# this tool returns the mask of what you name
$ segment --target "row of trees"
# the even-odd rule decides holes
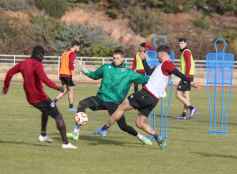
[[[202,30],[208,30],[210,26],[208,17],[214,13],[223,14],[228,13],[237,14],[237,0],[154,0],[73,0],[0,0],[0,10],[25,11],[30,11],[40,11],[39,16],[31,15],[30,26],[20,22],[16,19],[8,16],[0,15],[0,48],[1,52],[21,53],[26,48],[34,44],[39,43],[46,45],[47,47],[60,52],[67,47],[71,40],[75,38],[83,42],[82,55],[93,56],[105,56],[110,55],[115,48],[124,47],[119,43],[114,41],[100,28],[81,25],[66,25],[59,21],[61,16],[65,14],[65,11],[71,7],[79,6],[82,4],[89,4],[96,9],[102,7],[110,17],[115,18],[125,17],[129,19],[129,24],[133,31],[145,37],[150,34],[164,30],[162,21],[160,19],[160,13],[174,13],[187,11],[195,9],[203,13],[203,17],[198,18],[193,22],[193,26]],[[226,27],[225,29],[224,36],[232,42],[237,52],[236,30],[232,28],[230,32]]]
[[[131,7],[137,7],[148,10],[151,9],[158,9],[164,12],[169,13],[173,13],[189,11],[194,9],[202,11],[210,16],[212,13],[223,14],[228,13],[237,14],[237,0],[144,0],[86,0],[30,0],[0,0],[0,9],[17,10],[22,10],[31,8],[35,6],[36,7],[43,10],[51,16],[56,17],[61,17],[64,13],[67,8],[76,4],[85,3],[95,4],[99,4],[104,5],[107,9],[108,14],[114,17],[119,16],[120,12],[130,8]]]
[[[66,25],[55,19],[51,17],[42,15],[43,16],[33,16],[30,25],[26,24],[19,24],[19,21],[16,19],[8,17],[0,17],[0,48],[1,52],[8,53],[23,53],[29,49],[33,45],[38,44],[42,44],[50,50],[55,50],[51,53],[57,54],[64,49],[68,48],[72,40],[78,40],[82,42],[82,48],[81,55],[92,56],[105,56],[110,55],[115,48],[122,47],[120,44],[114,41],[104,32],[99,28],[92,27],[81,25]]]

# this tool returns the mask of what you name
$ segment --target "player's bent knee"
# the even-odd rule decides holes
[[[142,126],[141,121],[139,117],[137,118],[135,124],[136,122],[136,127],[140,128],[141,130]]]
[[[117,108],[116,113],[117,111],[124,112],[126,110],[126,106],[122,104]]]
[[[127,111],[133,109],[128,100],[126,100],[128,99],[124,100],[122,104],[119,105],[118,110],[123,111]]]
[[[145,126],[146,128],[147,122],[147,117],[146,117],[142,115],[141,115],[137,118],[136,122],[138,122],[136,124],[138,128],[143,129]]]
[[[67,94],[68,92],[66,88],[62,93],[63,96]]]
[[[73,87],[69,87],[68,90],[68,92],[72,93],[74,90],[74,88]]]
[[[176,98],[178,99],[182,99],[183,97],[183,95],[179,93],[177,93]]]

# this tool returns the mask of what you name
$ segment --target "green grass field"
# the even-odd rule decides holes
[[[108,116],[106,112],[88,112],[89,118],[89,124],[82,128],[80,140],[77,144],[79,148],[76,150],[66,151],[61,149],[61,143],[58,132],[56,131],[54,122],[50,118],[48,132],[55,141],[51,144],[42,144],[37,141],[40,127],[40,113],[27,104],[22,88],[19,84],[13,84],[7,96],[0,96],[0,174],[106,174],[191,174],[236,174],[237,168],[237,123],[235,102],[237,102],[235,95],[230,117],[230,132],[228,136],[211,136],[207,134],[208,128],[208,104],[206,90],[199,90],[193,91],[192,98],[199,111],[195,119],[187,121],[176,121],[175,116],[180,113],[181,106],[175,98],[171,109],[169,121],[169,135],[168,148],[162,152],[156,144],[149,146],[142,145],[137,139],[126,134],[120,131],[116,124],[110,131],[108,137],[102,138],[93,136],[95,129],[100,126],[107,120]],[[76,102],[85,97],[96,94],[97,85],[83,85],[76,86]],[[59,107],[65,118],[68,130],[70,130],[73,124],[73,115],[67,111],[67,103],[66,98],[59,102]],[[136,112],[127,113],[127,118],[128,122],[134,125],[134,116]],[[49,89],[48,92],[52,98],[58,93]]]

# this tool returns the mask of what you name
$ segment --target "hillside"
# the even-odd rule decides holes
[[[0,0],[0,53],[27,53],[34,44],[43,44],[48,48],[49,54],[57,54],[67,47],[71,40],[76,39],[83,41],[83,47],[81,55],[96,56],[107,56],[111,54],[112,50],[118,47],[123,47],[129,55],[140,42],[147,40],[152,33],[167,36],[169,44],[177,51],[176,41],[178,37],[185,37],[189,39],[195,54],[197,58],[203,58],[207,51],[212,48],[212,41],[218,36],[224,36],[228,41],[230,45],[230,50],[237,54],[237,0],[232,0],[228,1],[208,0],[199,1],[173,0],[163,1],[157,0],[137,1],[133,0],[129,1],[101,0],[83,0],[57,0],[53,1],[45,0],[8,0]],[[216,3],[209,3],[216,1]]]

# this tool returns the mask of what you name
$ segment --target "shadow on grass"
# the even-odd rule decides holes
[[[139,142],[139,141],[132,143],[134,142],[129,142],[121,140],[122,141],[113,140],[109,139],[106,137],[101,137],[93,135],[91,136],[85,135],[81,135],[80,138],[80,140],[84,140],[90,142],[87,144],[91,145],[95,145],[93,146],[100,145],[111,145],[122,146],[128,148],[144,148],[152,150],[159,150],[158,146],[154,145],[150,146],[151,145],[145,145]],[[119,137],[113,137],[111,138],[118,139],[119,139]]]
[[[190,120],[198,123],[200,123],[203,124],[201,123],[208,125],[209,125],[209,120],[199,120],[194,118]],[[228,125],[233,126],[237,126],[237,123],[233,122],[229,122]],[[208,118],[209,118],[209,117],[208,116]]]
[[[184,127],[171,126],[167,128],[169,129],[173,129],[180,130],[184,130],[189,129]]]
[[[173,138],[173,141],[183,142],[194,143],[207,143],[207,141],[196,140],[186,139]]]
[[[92,136],[86,135],[81,135],[80,138],[80,140],[84,140],[89,141],[89,144],[94,145],[98,145],[100,144],[101,146],[101,144],[108,145],[106,144],[110,145],[114,145],[123,146],[128,143],[122,141],[112,140],[110,139],[97,136],[90,135]]]
[[[175,116],[170,116],[172,115],[167,116],[169,120],[176,120],[178,122],[192,122],[207,124],[207,125],[209,124],[209,120],[201,120],[198,118],[202,117],[201,114],[199,114],[195,115],[192,119],[188,120],[177,120]],[[227,123],[231,126],[237,126],[237,123],[232,121],[232,122]],[[157,115],[158,118],[160,118],[160,115]],[[208,119],[209,117],[209,112],[208,114]]]
[[[210,153],[202,152],[192,152],[190,153],[195,154],[203,157],[212,158],[225,158],[236,159],[237,161],[237,156],[233,155],[221,154]]]
[[[120,139],[120,137],[102,137],[94,135],[80,135],[79,141],[78,141],[80,144],[80,141],[86,141],[88,144],[89,145],[95,146],[100,145],[112,145],[121,146],[129,148],[145,148],[157,150],[157,149],[159,150],[159,148],[157,148],[157,146],[154,145],[154,146],[145,145],[139,142],[140,141],[134,142],[129,142],[125,140],[123,141],[122,139],[121,141],[109,139],[110,138],[116,139]],[[61,141],[60,137],[55,137],[51,137],[55,140]]]
[[[80,142],[81,140],[85,141],[83,140],[90,142],[89,144],[94,145],[104,144],[115,145],[119,145],[119,146],[127,144],[128,143],[124,142],[115,140],[108,139],[106,136],[105,138],[93,135],[80,135],[80,137],[78,141]],[[61,138],[57,136],[52,136],[53,139],[59,141],[61,141]]]
[[[47,146],[48,147],[52,147],[46,144],[42,144],[32,143],[22,141],[18,141],[4,140],[0,140],[0,144],[6,144],[21,145],[35,146],[42,147]]]

